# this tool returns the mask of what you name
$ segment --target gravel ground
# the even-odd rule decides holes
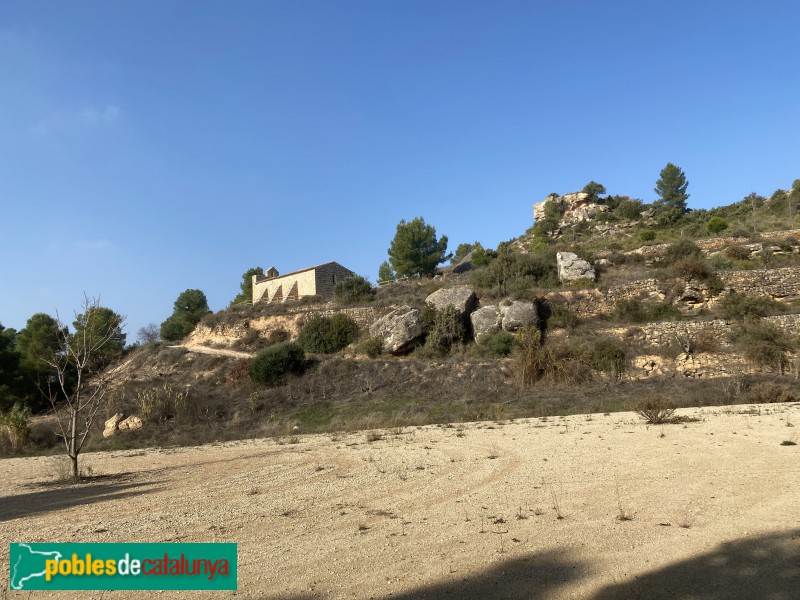
[[[227,541],[239,543],[239,589],[235,592],[106,592],[102,598],[142,597],[345,598],[576,598],[781,599],[800,598],[800,446],[781,445],[800,436],[800,403],[679,410],[688,422],[650,427],[632,413],[620,413],[420,427],[336,435],[305,435],[279,440],[253,440],[193,447],[85,454],[81,465],[92,468],[92,481],[78,485],[57,484],[59,461],[51,456],[0,460],[0,563],[3,588],[8,588],[8,542],[112,542]],[[35,597],[76,598],[76,592],[36,592]],[[101,598],[100,592],[87,592],[80,597]]]

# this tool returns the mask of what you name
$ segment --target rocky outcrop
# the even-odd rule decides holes
[[[538,323],[538,315],[536,306],[533,302],[527,301],[514,301],[509,305],[500,307],[502,319],[501,325],[504,330],[513,332],[523,327],[530,326],[536,326]]]
[[[480,341],[482,337],[488,334],[494,333],[500,330],[502,323],[502,316],[500,310],[497,305],[490,305],[481,308],[471,313],[470,317],[473,333],[476,341]]]
[[[424,333],[424,324],[420,310],[405,305],[392,311],[375,322],[369,329],[370,333],[373,337],[383,337],[383,352],[394,354],[405,354],[421,343]]]
[[[141,429],[143,425],[142,421],[139,417],[131,416],[124,418],[123,413],[115,413],[112,417],[105,421],[103,433],[103,438],[109,438],[113,436],[119,431]]]
[[[102,434],[104,438],[109,438],[115,435],[117,431],[119,423],[123,420],[123,413],[117,413],[105,421],[103,433]]]
[[[119,430],[137,430],[142,428],[143,424],[142,420],[138,417],[134,416],[130,416],[120,422],[117,426]]]
[[[533,205],[533,214],[535,221],[544,217],[545,207],[548,202],[554,202],[558,204],[562,216],[560,224],[564,225],[569,225],[584,221],[592,220],[598,213],[609,211],[608,206],[595,202],[590,194],[583,192],[577,192],[558,196],[551,196],[544,200]]]
[[[556,255],[559,280],[563,283],[567,283],[581,279],[587,279],[594,280],[595,276],[595,271],[591,264],[584,260],[579,258],[575,253],[567,252],[558,252]]]
[[[426,303],[431,305],[438,310],[444,309],[446,306],[453,305],[464,319],[474,310],[477,300],[475,292],[467,286],[459,286],[455,287],[438,289],[426,298]]]

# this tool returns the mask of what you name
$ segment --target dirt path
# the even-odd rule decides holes
[[[223,349],[213,348],[205,346],[185,344],[187,345],[179,345],[167,346],[171,348],[183,348],[191,352],[207,354],[212,355],[246,359],[251,359],[256,355],[252,353]]]
[[[700,419],[680,425],[648,426],[631,413],[469,424],[457,427],[403,428],[371,441],[365,432],[336,436],[300,436],[295,440],[256,440],[189,448],[86,454],[84,463],[101,476],[95,483],[62,488],[47,486],[52,457],[0,460],[0,538],[12,541],[238,541],[240,598],[589,598],[600,600],[619,598],[796,598],[800,584],[800,446],[780,445],[799,437],[800,403],[681,411]],[[3,578],[8,576],[8,544],[0,546]],[[208,597],[203,593],[164,593],[157,597]],[[113,592],[103,598],[141,597],[135,593]]]

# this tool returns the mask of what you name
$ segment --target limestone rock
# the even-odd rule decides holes
[[[558,203],[562,215],[560,224],[564,225],[568,225],[591,220],[600,212],[606,212],[609,210],[608,206],[594,202],[589,194],[584,192],[577,192],[554,197],[549,197],[543,201],[533,204],[533,215],[535,220],[543,219],[545,208],[547,202],[554,202]]]
[[[508,331],[512,332],[526,326],[535,326],[538,322],[538,316],[536,306],[533,302],[527,301],[513,301],[510,305],[501,307],[500,310],[502,317],[502,328]]]
[[[497,305],[490,305],[481,308],[471,313],[470,317],[473,333],[476,341],[480,341],[481,338],[487,334],[499,331],[502,321],[500,310]]]
[[[466,286],[458,286],[456,287],[439,289],[431,294],[426,298],[426,303],[431,305],[438,310],[444,309],[446,306],[451,305],[455,307],[464,318],[474,310],[477,299],[474,291]]]
[[[138,417],[134,416],[130,416],[118,424],[118,430],[134,430],[141,429],[143,425],[142,420]]]
[[[558,252],[556,256],[557,260],[558,275],[561,282],[566,283],[580,279],[589,279],[594,280],[595,276],[595,271],[591,264],[584,260],[579,258],[575,253],[567,252]]]
[[[424,332],[424,324],[420,310],[412,308],[406,305],[396,309],[376,321],[369,329],[371,336],[384,338],[383,352],[395,354],[403,354],[408,352],[421,342]]]
[[[123,413],[117,413],[107,420],[104,425],[103,437],[106,438],[112,437],[117,432],[118,426],[120,422],[123,418]]]

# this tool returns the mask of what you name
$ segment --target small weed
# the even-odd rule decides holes
[[[383,435],[379,432],[373,431],[366,433],[366,441],[369,442],[374,442],[379,441],[383,439]]]

